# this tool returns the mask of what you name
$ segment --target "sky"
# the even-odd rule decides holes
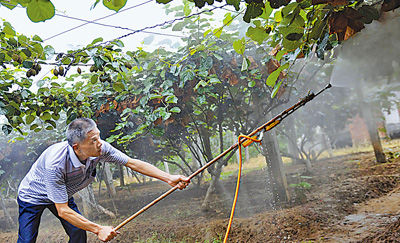
[[[108,9],[102,4],[102,0],[93,10],[91,7],[95,1],[91,0],[82,1],[76,0],[52,0],[56,10],[56,15],[51,19],[44,22],[37,23],[31,22],[26,13],[26,8],[17,7],[12,10],[0,5],[0,17],[11,23],[15,30],[19,33],[29,36],[38,35],[45,41],[43,45],[50,45],[54,47],[57,52],[84,46],[90,43],[97,37],[102,37],[106,40],[110,40],[128,33],[132,31],[91,24],[86,25],[55,37],[54,35],[78,26],[86,22],[57,16],[57,14],[91,21],[117,12]],[[128,1],[125,7],[120,10],[117,14],[97,22],[104,24],[118,26],[135,30],[161,23],[174,18],[172,15],[166,16],[163,4],[157,4],[155,0],[140,6],[129,9],[130,7],[149,1],[147,0],[137,0],[135,1]],[[150,34],[142,33],[137,33],[123,39],[125,46],[132,49],[142,45],[143,39],[150,36]],[[180,40],[176,37],[167,37],[158,35],[154,35],[156,41],[152,42],[155,44],[167,38],[171,39],[172,43]],[[179,35],[179,32],[175,32],[158,28],[149,31]]]

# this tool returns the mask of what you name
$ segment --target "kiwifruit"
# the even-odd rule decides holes
[[[59,74],[57,69],[56,68],[53,70],[53,74],[57,77],[58,77],[58,73]]]
[[[58,71],[59,75],[63,76],[64,74],[64,70],[63,66],[60,66]]]
[[[37,73],[41,71],[41,65],[40,64],[36,64],[35,69]]]
[[[20,56],[14,53],[12,56],[12,59],[17,62],[19,60]]]
[[[95,66],[93,64],[90,68],[90,72],[95,72]]]
[[[37,73],[35,69],[30,69],[32,76],[35,76]]]
[[[77,69],[78,74],[81,74],[81,70],[79,66]]]
[[[131,69],[132,69],[132,65],[128,62],[125,62],[124,64],[126,68]]]

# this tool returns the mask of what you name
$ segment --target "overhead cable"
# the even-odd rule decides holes
[[[60,14],[54,14],[57,16],[71,19],[80,21],[85,22],[89,24],[94,24],[106,27],[110,27],[118,29],[133,31],[135,31],[134,29],[118,26],[106,24],[104,24],[96,22],[83,19],[69,16]],[[187,36],[182,36],[178,35],[163,33],[147,31],[143,31],[143,33],[145,33],[157,35],[168,36],[173,37],[184,38]]]
[[[95,23],[95,21],[98,21],[115,15],[126,11],[137,7],[142,6],[149,3],[153,1],[154,0],[148,0],[148,1],[140,3],[141,4],[134,5],[130,7],[123,9],[115,13],[98,18],[92,21],[88,21],[88,22],[74,27],[70,29],[66,30],[54,35],[47,38],[42,41],[47,41],[61,35],[76,29],[86,25],[90,23]]]
[[[213,11],[216,9],[221,9],[227,5],[228,4],[225,4],[221,6],[217,6],[210,9],[204,10],[200,12],[194,13],[190,15],[181,17],[166,21],[165,22],[150,26],[139,29],[118,37],[111,40],[102,42],[96,45],[85,47],[87,48],[80,49],[74,52],[75,53],[65,54],[68,56],[74,56],[76,53],[95,48],[103,46],[109,44],[114,41],[119,40],[134,34],[146,31],[149,29],[153,29],[159,27],[166,26],[164,25],[172,24],[178,21],[193,17],[193,16],[197,16],[204,13]]]

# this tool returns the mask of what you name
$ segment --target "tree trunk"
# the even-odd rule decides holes
[[[83,208],[82,210],[85,217],[89,218],[89,219],[94,217],[96,215],[94,214],[102,213],[107,215],[112,218],[116,218],[116,215],[112,212],[104,208],[100,205],[97,202],[94,196],[92,185],[91,184],[77,193],[79,194],[79,195],[82,199]]]
[[[119,174],[120,182],[120,186],[125,186],[124,177],[123,169],[123,165],[120,164],[119,167]]]
[[[250,147],[245,147],[245,162],[248,163],[250,159],[249,148]]]
[[[366,122],[371,143],[373,147],[376,159],[378,163],[385,163],[386,161],[385,155],[383,151],[382,145],[378,134],[378,128],[376,123],[374,119],[373,118],[371,110],[369,106],[363,106],[363,116]]]
[[[367,127],[371,143],[373,147],[376,159],[378,163],[385,163],[386,161],[385,155],[383,151],[382,145],[378,134],[378,129],[376,121],[374,118],[371,108],[371,104],[364,102],[364,96],[362,91],[359,87],[359,89],[357,89],[359,98],[360,99],[360,103],[362,115],[365,120]]]
[[[111,171],[109,163],[104,163],[104,180],[108,191],[110,195],[110,197],[114,197],[116,196],[116,192],[115,187],[113,183],[113,180]]]
[[[169,173],[170,174],[169,166],[167,162],[164,162],[165,172]]]
[[[212,179],[206,193],[205,199],[203,201],[201,208],[204,211],[208,211],[211,209],[210,204],[212,200],[212,195],[215,194],[217,187],[221,186],[219,180],[223,165],[227,163],[232,157],[235,153],[236,151],[234,150],[222,160],[218,161],[215,167],[213,172]]]
[[[263,155],[265,156],[267,165],[267,176],[269,179],[270,185],[272,188],[273,199],[276,204],[282,203],[290,200],[290,197],[287,186],[287,182],[283,167],[282,160],[279,149],[274,129],[264,133],[263,142],[262,140]]]
[[[214,195],[216,191],[217,185],[219,182],[219,181],[221,170],[219,170],[219,174],[217,170],[216,172],[212,177],[211,182],[207,190],[206,195],[201,206],[201,210],[204,211],[210,211],[211,209],[210,203],[212,200],[212,195]]]
[[[9,213],[7,208],[5,204],[3,195],[0,191],[0,199],[1,199],[0,201],[1,207],[7,220],[9,224],[8,227],[13,228],[17,227],[16,226],[15,222],[14,221]]]
[[[289,115],[285,120],[285,127],[287,132],[288,142],[288,154],[292,155],[291,159],[293,164],[300,164],[302,163],[300,159],[299,152],[297,146],[297,142],[296,144],[297,139],[295,127],[295,124],[293,115]]]

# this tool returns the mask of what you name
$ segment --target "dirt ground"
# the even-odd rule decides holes
[[[242,178],[240,192],[234,220],[228,242],[400,242],[400,158],[393,158],[386,164],[375,164],[373,153],[369,152],[335,157],[321,160],[313,165],[313,173],[305,175],[304,165],[290,165],[286,167],[288,183],[299,185],[302,181],[309,183],[312,188],[291,187],[292,201],[276,207],[267,196],[270,187],[266,182],[266,173],[263,169],[246,173]],[[211,209],[206,212],[199,210],[207,188],[205,184],[199,187],[191,185],[188,189],[174,193],[135,219],[120,230],[121,234],[111,242],[221,242],[226,229],[237,176],[232,176],[222,182],[223,188],[214,198]],[[117,192],[118,196],[114,198],[119,217],[113,220],[101,217],[93,220],[99,223],[116,225],[167,190],[168,186],[161,183],[153,183],[143,186],[134,186]],[[66,242],[68,238],[55,218],[47,213],[42,219],[38,242]],[[0,242],[16,242],[17,234],[14,230],[4,230],[0,231]],[[104,194],[100,200],[100,204],[109,209],[113,208],[111,199]],[[89,233],[89,242],[97,242],[95,235]]]

